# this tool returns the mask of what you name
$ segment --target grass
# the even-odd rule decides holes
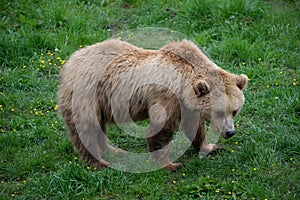
[[[0,199],[187,199],[300,199],[300,169],[300,121],[299,87],[300,65],[300,5],[298,1],[224,0],[159,1],[115,0],[92,1],[69,0],[65,1],[25,0],[3,1],[0,6],[0,115]],[[174,173],[163,170],[139,174],[126,173],[111,169],[96,171],[80,163],[69,141],[61,119],[57,113],[56,96],[60,68],[71,53],[80,48],[106,39],[125,30],[149,26],[166,28],[178,31],[186,35],[204,49],[217,64],[228,71],[247,74],[250,79],[249,86],[245,91],[246,103],[241,114],[236,120],[238,134],[231,139],[220,141],[227,149],[219,154],[199,159],[199,155],[190,149],[178,160],[186,163],[186,167]],[[143,143],[132,138],[123,136],[116,126],[110,128],[115,142],[120,142],[130,150],[143,149]]]

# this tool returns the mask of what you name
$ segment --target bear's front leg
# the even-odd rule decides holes
[[[207,143],[206,134],[206,128],[205,121],[200,119],[198,125],[198,127],[196,133],[195,132],[194,134],[195,130],[193,130],[194,125],[189,123],[184,125],[191,125],[189,126],[183,126],[183,129],[186,135],[192,143],[192,146],[203,155],[208,155],[216,153],[218,151],[223,149],[224,148],[219,145],[215,144],[209,144]],[[192,130],[191,128],[192,125]]]
[[[195,148],[198,149],[200,143],[200,154],[205,156],[208,155],[214,154],[218,152],[220,150],[222,150],[225,149],[221,146],[217,144],[208,144],[207,141],[206,127],[204,119],[199,121],[199,126],[197,132],[196,138],[194,139],[193,143],[192,143]]]
[[[146,136],[149,135],[153,135],[147,138],[148,147],[154,160],[157,161],[160,166],[166,169],[171,171],[175,171],[179,169],[181,167],[185,165],[181,163],[174,163],[170,162],[169,158],[170,154],[171,143],[173,132],[169,130],[165,129],[160,130],[156,135],[154,131],[157,130],[156,126],[150,124],[147,129],[146,132]]]

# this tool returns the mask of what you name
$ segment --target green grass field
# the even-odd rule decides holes
[[[98,0],[52,0],[3,0],[0,6],[0,167],[0,199],[165,199],[256,199],[293,200],[300,199],[300,106],[299,102],[300,86],[300,1],[260,0],[200,0],[183,1]],[[197,153],[191,147],[178,161],[186,163],[185,167],[174,173],[163,170],[138,174],[122,172],[109,168],[96,171],[79,162],[63,126],[62,120],[57,111],[56,95],[59,77],[59,71],[66,59],[77,49],[106,39],[115,34],[139,27],[161,27],[180,32],[203,48],[218,65],[231,72],[239,74],[244,72],[251,79],[245,92],[246,102],[242,111],[236,120],[237,135],[228,140],[220,140],[226,151],[200,159]],[[115,126],[109,130],[116,140],[123,143],[130,150],[143,149],[144,143],[128,137],[123,137]]]

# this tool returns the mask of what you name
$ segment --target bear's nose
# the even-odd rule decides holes
[[[232,137],[235,133],[235,131],[227,131],[226,134],[227,138],[228,138]]]

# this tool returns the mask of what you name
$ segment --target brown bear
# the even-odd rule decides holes
[[[113,123],[120,125],[126,122],[149,119],[150,123],[146,130],[145,137],[147,141],[149,150],[159,165],[169,170],[176,170],[183,164],[179,163],[172,163],[169,159],[171,142],[174,131],[181,126],[184,133],[195,148],[203,153],[208,154],[217,151],[220,147],[215,144],[208,144],[206,140],[206,128],[205,123],[209,122],[212,128],[226,139],[234,135],[234,126],[233,119],[240,111],[244,103],[244,97],[242,90],[246,87],[248,80],[246,75],[236,75],[223,70],[206,57],[196,45],[187,40],[168,44],[158,50],[145,50],[119,40],[108,40],[79,50],[72,55],[63,67],[60,73],[60,84],[58,92],[58,106],[68,130],[71,139],[82,160],[86,159],[88,164],[98,167],[110,166],[110,163],[103,159],[102,153],[110,151],[115,152],[122,152],[108,144],[106,125]]]

